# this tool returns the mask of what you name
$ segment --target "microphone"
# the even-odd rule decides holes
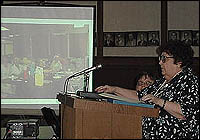
[[[67,91],[68,83],[70,79],[84,74],[88,74],[89,72],[102,68],[102,66],[100,63],[99,65],[85,69],[70,76],[66,79],[64,84],[64,88],[63,92],[66,93]]]
[[[102,65],[100,64],[98,65],[87,69],[84,71],[83,69],[84,73],[88,73],[95,70],[102,68]]]
[[[74,77],[80,76],[81,75],[86,74],[92,71],[102,68],[102,66],[100,63],[99,65],[85,69],[72,75],[69,77],[67,78],[70,79]]]

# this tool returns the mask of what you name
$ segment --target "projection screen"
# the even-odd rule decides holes
[[[89,6],[75,6],[71,7],[65,6],[32,6],[1,6],[1,109],[40,109],[45,106],[50,107],[54,109],[58,109],[59,103],[56,98],[57,92],[63,92],[66,78],[75,73],[84,69],[92,66],[93,62],[93,50],[94,16],[95,7]],[[68,92],[76,93],[76,91],[83,89],[83,75],[70,80],[68,88]],[[92,91],[92,73],[90,73],[89,80],[89,91]],[[5,114],[2,110],[1,114]]]

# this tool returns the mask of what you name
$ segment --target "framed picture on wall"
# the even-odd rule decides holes
[[[160,31],[149,31],[148,34],[148,46],[159,46],[160,45],[159,32]]]
[[[199,46],[199,31],[195,31],[197,30],[193,31],[192,32],[192,45],[195,46]]]
[[[181,30],[180,33],[180,37],[181,41],[182,41],[187,44],[192,45],[192,31],[190,30]]]
[[[105,32],[103,33],[104,37],[104,47],[114,47],[115,44],[114,39],[114,33],[112,32]]]
[[[137,45],[137,33],[135,32],[126,32],[125,35],[125,46],[128,47],[133,47]]]
[[[137,32],[137,46],[147,46],[148,41],[147,37],[148,39],[148,32],[141,31],[143,32]]]
[[[125,33],[119,32],[117,33],[115,33],[115,46],[117,47],[121,47],[125,46]]]
[[[168,33],[168,40],[175,40],[173,41],[177,40],[180,40],[180,31],[176,30],[169,30]]]

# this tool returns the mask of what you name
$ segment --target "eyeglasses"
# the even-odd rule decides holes
[[[167,58],[172,58],[174,57],[169,57],[162,55],[159,56],[159,61],[163,61],[161,62],[165,63]]]
[[[153,84],[153,82],[149,81],[145,82],[141,81],[138,81],[137,84],[139,86],[146,86],[144,85],[149,86]]]

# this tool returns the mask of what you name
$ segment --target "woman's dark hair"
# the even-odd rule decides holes
[[[161,52],[166,52],[168,55],[173,56],[175,61],[174,62],[175,65],[177,62],[182,62],[182,63],[181,67],[185,67],[185,66],[187,67],[191,65],[192,65],[193,61],[193,58],[194,52],[191,46],[190,45],[185,43],[181,41],[169,41],[165,46],[161,46],[157,48],[157,51],[156,49],[158,55],[160,55],[163,53]]]

